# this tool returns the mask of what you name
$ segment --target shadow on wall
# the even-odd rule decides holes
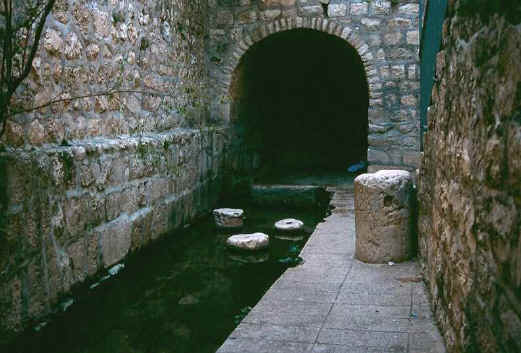
[[[235,72],[231,90],[233,99],[232,120],[241,144],[250,152],[259,155],[262,170],[292,171],[299,170],[311,171],[315,169],[344,170],[351,164],[367,158],[368,117],[367,113],[369,97],[367,79],[362,61],[356,50],[342,39],[322,32],[306,29],[297,29],[274,34],[255,44],[243,57]]]

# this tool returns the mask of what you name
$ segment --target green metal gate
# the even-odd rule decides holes
[[[420,21],[421,40],[420,47],[420,69],[421,75],[420,110],[421,128],[422,136],[427,126],[427,109],[430,104],[432,88],[434,83],[435,77],[436,57],[439,50],[441,42],[442,28],[445,17],[447,5],[447,0],[424,0],[420,2],[422,17]],[[423,140],[422,142],[422,151],[423,149]]]

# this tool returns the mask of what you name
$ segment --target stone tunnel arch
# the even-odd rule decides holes
[[[260,27],[245,36],[237,43],[227,67],[225,93],[229,100],[227,112],[228,118],[249,151],[255,153],[263,166],[269,161],[278,169],[284,166],[292,170],[317,168],[345,170],[348,164],[367,159],[368,120],[371,84],[378,80],[367,45],[349,28],[324,19],[304,20],[297,19],[280,20]],[[277,61],[288,55],[293,55],[293,59],[302,56],[302,61],[298,63],[287,60],[285,65],[277,65]],[[279,105],[272,103],[278,98],[287,100]],[[307,163],[298,162],[297,158],[304,158]],[[281,120],[281,114],[291,118]],[[313,70],[307,70],[305,65],[310,65]],[[320,55],[319,50],[327,51]],[[271,79],[273,86],[267,84]],[[301,68],[306,72],[298,73]],[[289,90],[298,94],[289,94]]]

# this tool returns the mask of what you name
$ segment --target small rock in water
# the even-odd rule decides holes
[[[194,305],[199,303],[199,299],[192,295],[187,295],[179,300],[178,304],[181,305]]]
[[[243,217],[244,211],[241,209],[221,208],[213,210],[213,213],[216,225],[221,228],[238,228],[243,226]]]
[[[97,282],[89,286],[89,290],[90,288],[91,290],[99,286],[100,284],[100,282]]]
[[[280,220],[275,223],[275,228],[280,231],[284,231],[288,232],[300,230],[304,225],[305,224],[301,221],[296,219],[290,218],[286,219]]]
[[[34,328],[35,331],[38,332],[46,326],[47,326],[48,323],[46,322],[42,322],[40,323],[36,326]]]
[[[242,250],[258,250],[266,248],[269,246],[269,236],[263,233],[254,233],[250,234],[242,234],[234,235],[228,238],[226,244],[231,247]]]
[[[117,264],[109,269],[108,272],[111,276],[115,276],[116,275],[122,270],[126,267],[125,266],[124,264]]]
[[[61,304],[62,309],[64,312],[68,310],[68,308],[74,304],[74,299],[71,298],[67,300]]]

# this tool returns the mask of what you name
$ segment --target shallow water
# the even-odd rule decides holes
[[[295,252],[295,245],[301,248],[307,239],[296,241],[281,240],[271,237],[269,250],[252,259],[226,249],[225,241],[228,236],[238,232],[217,230],[213,224],[213,219],[208,216],[198,221],[195,225],[167,236],[141,252],[131,255],[125,262],[125,268],[120,273],[90,290],[87,285],[75,292],[75,303],[65,312],[57,315],[38,332],[32,330],[20,338],[8,348],[7,352],[32,353],[43,352],[62,353],[211,353],[215,352],[236,325],[240,313],[255,305],[265,292],[288,266],[278,261]],[[263,232],[273,234],[275,221],[285,218],[295,218],[303,220],[309,234],[325,216],[325,210],[313,210],[265,209],[245,207],[246,221],[241,233]],[[244,263],[249,260],[266,261],[258,263]]]

